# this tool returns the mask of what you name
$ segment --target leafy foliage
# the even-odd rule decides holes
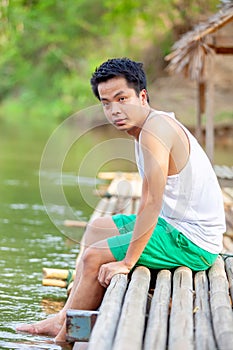
[[[0,95],[0,119],[20,124],[25,122],[37,125],[48,125],[48,122],[57,123],[76,111],[96,102],[89,87],[89,79],[96,66],[109,57],[129,56],[146,62],[150,78],[154,79],[154,70],[149,68],[154,58],[148,59],[149,54],[153,57],[157,55],[161,57],[167,53],[177,33],[175,29],[179,28],[178,34],[186,30],[197,20],[201,13],[216,10],[217,0],[163,0],[159,1],[120,0],[115,2],[108,0],[83,0],[75,1],[49,0],[45,1],[35,0],[2,0],[0,4],[0,70],[1,74]]]

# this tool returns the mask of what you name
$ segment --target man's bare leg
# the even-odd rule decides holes
[[[76,262],[76,280],[80,278],[80,270],[81,272],[80,266],[82,263],[82,258],[83,254],[88,247],[93,244],[97,242],[108,238],[114,236],[119,235],[119,232],[114,222],[113,221],[111,216],[107,216],[105,217],[101,217],[96,219],[92,222],[88,223],[86,230],[81,240],[80,245],[80,249]]]
[[[100,305],[104,295],[106,289],[99,284],[98,278],[99,270],[102,264],[110,262],[115,261],[106,241],[105,239],[104,241],[98,242],[92,246],[84,253],[83,260],[83,265],[82,274],[78,285],[74,293],[74,297],[67,302],[66,309],[63,309],[63,317],[64,322],[61,330],[58,334],[55,339],[56,342],[65,342],[66,332],[66,310],[68,309],[91,310],[96,310]]]
[[[68,299],[63,309],[56,315],[45,320],[43,320],[34,324],[24,324],[17,327],[16,330],[30,333],[35,334],[44,334],[52,336],[56,336],[61,329],[64,322],[64,315],[72,303],[74,297],[77,298],[76,290],[77,288],[82,274],[83,264],[82,258],[84,253],[89,246],[94,243],[100,241],[109,237],[114,236],[119,234],[118,230],[113,221],[111,217],[98,218],[88,225],[86,230],[81,241],[80,248],[80,252],[76,264],[76,274],[73,286]]]

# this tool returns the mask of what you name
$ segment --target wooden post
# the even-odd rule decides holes
[[[203,81],[199,81],[198,84],[198,89],[197,108],[197,118],[195,135],[200,144],[201,142],[202,144],[202,115],[205,111],[205,82]]]
[[[214,65],[213,58],[212,56],[209,60],[208,73],[207,89],[206,110],[206,151],[207,155],[212,163],[213,163],[214,157],[214,82],[213,75]]]

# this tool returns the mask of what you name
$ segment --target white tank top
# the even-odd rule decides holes
[[[178,174],[174,175],[168,176],[163,197],[163,202],[160,215],[163,218],[181,232],[195,244],[211,253],[218,254],[222,249],[223,234],[226,230],[224,209],[222,193],[212,166],[207,156],[195,138],[182,124],[175,119],[174,113],[167,113],[160,111],[153,111],[148,118],[156,117],[156,115],[166,115],[174,119],[182,128],[185,132],[189,140],[190,148],[190,153],[188,161],[186,165]],[[140,175],[143,177],[144,167],[143,154],[140,145],[140,135],[139,142],[135,141],[135,151],[137,164]]]

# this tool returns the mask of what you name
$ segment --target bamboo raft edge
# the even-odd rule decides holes
[[[202,271],[195,273],[185,267],[178,268],[173,271],[163,270],[159,271],[155,278],[155,284],[152,296],[152,301],[148,302],[148,298],[151,293],[147,282],[143,296],[140,300],[142,304],[139,309],[144,311],[138,314],[139,306],[134,306],[132,294],[127,300],[127,291],[133,289],[133,279],[137,287],[141,280],[133,274],[123,289],[124,299],[121,292],[118,300],[113,302],[110,290],[121,290],[122,286],[121,275],[114,276],[102,302],[99,315],[93,329],[90,334],[90,338],[85,347],[89,350],[132,350],[149,350],[154,349],[163,350],[167,349],[167,343],[171,349],[180,349],[185,344],[186,349],[194,350],[194,343],[196,350],[202,350],[203,346],[214,350],[218,348],[230,349],[233,337],[233,317],[232,312],[233,290],[233,274],[233,258],[228,258],[224,263],[222,258],[218,258],[215,264],[207,271]],[[100,199],[99,205],[94,212],[92,218],[100,216],[111,215],[116,212],[136,213],[139,199],[136,195],[124,195],[119,185],[123,178],[121,174],[117,176],[118,180],[112,178],[113,174],[105,176],[112,179],[111,186],[112,195]],[[225,210],[227,210],[232,221],[233,196],[231,188],[222,188]],[[233,243],[230,229],[224,237],[224,253],[231,254],[233,250]],[[219,325],[218,320],[224,317],[227,311],[226,324],[223,331],[218,331]],[[103,328],[104,320],[112,320],[113,325]],[[79,350],[82,343],[76,341],[72,350]],[[136,336],[132,324],[139,324],[135,328],[139,331]],[[229,296],[229,291],[226,287],[226,283],[230,284],[231,296]],[[222,290],[216,289],[216,284],[222,284]],[[147,275],[150,271],[146,268],[142,268],[149,272],[143,272]],[[131,308],[133,313],[126,314]],[[103,305],[112,305],[112,309]],[[146,308],[149,314],[147,323],[147,315]],[[145,303],[145,296],[148,297]]]

